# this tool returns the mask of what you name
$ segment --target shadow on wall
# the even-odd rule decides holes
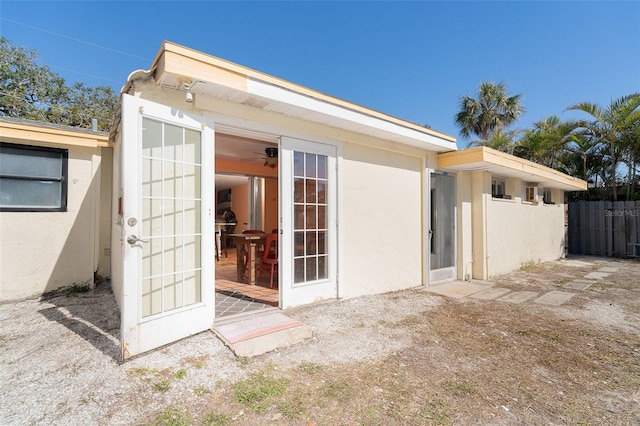
[[[43,309],[39,311],[47,320],[57,322],[75,333],[116,362],[120,362],[121,351],[120,346],[120,313],[108,282],[97,285],[96,288],[85,293],[74,293],[70,291],[61,291],[50,295],[46,302],[55,306]]]
[[[57,252],[58,256],[52,269],[42,293],[46,293],[60,289],[75,286],[94,286],[94,275],[98,266],[97,261],[103,261],[108,258],[99,253],[96,261],[96,247],[102,247],[103,243],[99,245],[102,234],[99,224],[105,225],[104,221],[96,222],[96,209],[99,209],[100,215],[110,215],[111,206],[105,206],[101,205],[100,175],[103,174],[102,167],[93,173],[89,186],[84,190],[74,190],[73,186],[84,178],[89,178],[89,176],[70,176],[68,195],[68,211],[63,213],[53,213],[59,215],[61,226],[68,227],[69,225],[63,221],[66,215],[75,215],[74,221],[67,231],[62,233],[65,237],[64,243],[60,249],[56,240],[60,234],[60,230],[50,229],[45,230],[51,235],[51,241],[43,244],[44,249]],[[92,152],[88,152],[73,159],[91,164]],[[82,201],[78,206],[78,202],[72,198],[82,196]],[[55,227],[54,221],[58,219],[53,217],[49,224]]]

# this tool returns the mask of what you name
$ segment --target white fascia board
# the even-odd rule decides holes
[[[393,139],[394,141],[425,149],[440,151],[448,151],[457,150],[456,143],[442,139],[387,121],[307,96],[270,84],[249,78],[247,78],[247,92],[252,95],[259,96],[276,102],[280,102],[306,110],[318,113],[361,126],[365,126],[375,131],[386,132],[400,137]],[[374,131],[370,135],[377,136]]]

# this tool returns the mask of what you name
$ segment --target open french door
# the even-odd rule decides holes
[[[336,160],[337,150],[336,146],[283,137],[281,141],[279,175],[281,190],[280,203],[281,227],[279,270],[281,309],[337,297],[337,244],[336,215],[337,209]]]
[[[213,123],[190,113],[127,95],[122,96],[122,151],[120,173],[122,193],[122,274],[121,327],[122,355],[124,359],[205,330],[211,327],[215,315],[214,294],[214,189],[214,132]]]

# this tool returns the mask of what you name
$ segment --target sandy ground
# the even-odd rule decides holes
[[[218,411],[228,413],[228,424],[260,424],[268,420],[290,424],[320,424],[307,419],[339,414],[341,424],[380,423],[417,424],[413,421],[396,421],[394,417],[379,417],[380,421],[368,422],[356,408],[347,415],[337,406],[321,406],[302,414],[307,420],[276,417],[243,416],[243,411],[230,405],[226,393],[230,385],[266,368],[283,374],[302,365],[315,365],[333,372],[353,366],[368,367],[389,359],[403,359],[410,353],[428,349],[429,370],[435,384],[438,373],[452,370],[454,349],[442,343],[456,331],[446,329],[469,312],[477,312],[474,325],[481,335],[494,333],[496,325],[514,312],[512,323],[522,320],[523,312],[530,310],[533,319],[529,329],[520,323],[516,337],[530,337],[539,321],[539,327],[560,327],[564,324],[578,324],[584,330],[624,337],[626,343],[631,339],[621,367],[632,376],[631,386],[640,381],[640,262],[593,258],[579,258],[550,262],[495,278],[496,286],[517,290],[547,291],[560,289],[566,283],[604,267],[614,265],[618,270],[575,296],[565,305],[548,307],[526,302],[516,309],[503,302],[448,298],[429,293],[420,288],[380,295],[320,303],[285,312],[311,327],[315,336],[306,342],[257,357],[249,362],[237,358],[209,331],[122,363],[118,361],[119,312],[111,292],[103,285],[90,292],[69,297],[63,294],[44,300],[30,300],[0,305],[0,425],[42,424],[147,424],[170,407],[201,407],[192,411],[196,414],[222,405]],[[457,414],[453,402],[445,418],[451,423],[474,422],[488,424],[529,423],[563,423],[561,414],[547,414],[527,417],[525,408],[521,413],[500,409],[497,417],[464,417],[477,407],[471,403]],[[640,388],[634,393],[623,386],[609,404],[593,408],[604,412],[604,423],[640,424]],[[486,345],[463,333],[451,342],[473,354],[475,345]],[[436,417],[421,417],[425,424],[449,424]],[[466,365],[483,363],[483,359],[465,359]],[[512,369],[532,367],[520,365],[514,355]]]

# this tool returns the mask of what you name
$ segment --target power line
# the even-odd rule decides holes
[[[106,81],[118,84],[116,83],[124,84],[124,82],[119,80],[107,79],[109,78],[102,77],[87,73],[82,72],[67,68],[55,65],[50,65],[50,64],[47,66],[54,68],[59,69],[70,72],[86,76]]]
[[[41,28],[27,24],[3,17],[0,17],[0,19],[29,28],[47,33],[61,37],[91,46],[99,48],[119,54],[124,55],[145,61],[150,63],[150,59],[139,56],[126,52],[121,51],[108,47],[93,43],[62,34],[54,32]]]

